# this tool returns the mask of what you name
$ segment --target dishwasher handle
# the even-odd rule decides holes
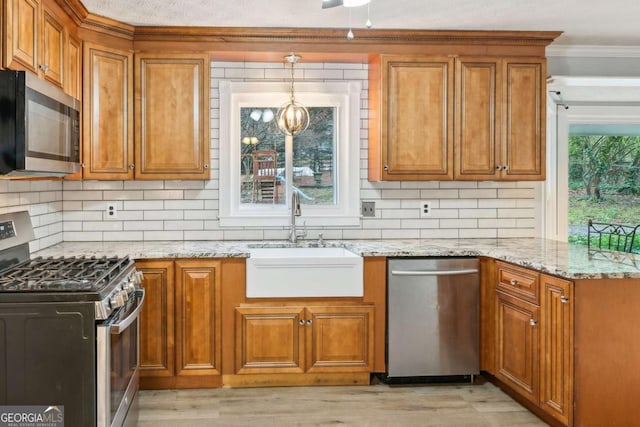
[[[397,276],[448,276],[470,274],[474,274],[478,273],[478,269],[458,269],[456,270],[392,270],[390,275]]]

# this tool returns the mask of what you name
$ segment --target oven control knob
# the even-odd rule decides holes
[[[136,287],[134,282],[132,281],[128,281],[130,282],[127,282],[122,285],[123,290],[130,294],[134,292]]]
[[[124,302],[128,301],[129,297],[129,296],[126,290],[123,289],[118,292],[118,297],[122,299]]]
[[[110,305],[111,309],[116,309],[121,307],[124,306],[124,301],[119,293],[110,298]]]

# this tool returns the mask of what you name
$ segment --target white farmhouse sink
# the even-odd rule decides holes
[[[265,297],[270,298],[277,297],[281,298],[290,297],[363,297],[363,258],[343,248],[306,248],[284,247],[281,248],[250,248],[250,256],[246,263],[246,296],[250,298]]]

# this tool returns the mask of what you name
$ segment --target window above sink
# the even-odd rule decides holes
[[[356,81],[323,83],[296,83],[296,98],[310,110],[312,124],[304,133],[289,139],[279,132],[273,116],[278,109],[290,97],[287,83],[220,81],[220,226],[287,226],[291,191],[295,189],[301,196],[303,221],[308,225],[359,225],[359,174],[352,171],[359,171],[360,137],[360,113],[361,83]]]

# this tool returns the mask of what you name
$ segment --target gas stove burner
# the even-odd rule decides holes
[[[131,264],[129,257],[106,257],[98,258],[94,257],[48,258],[39,257],[34,259],[25,261],[12,267],[0,272],[0,292],[66,292],[99,291],[106,286]]]

